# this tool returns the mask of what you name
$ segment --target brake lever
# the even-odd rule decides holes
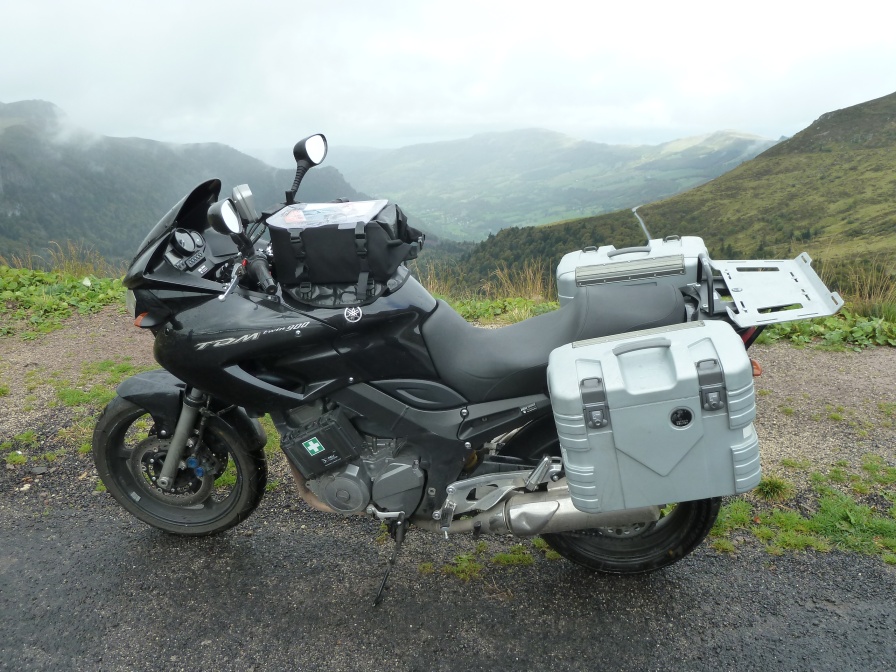
[[[240,279],[245,273],[245,268],[246,261],[244,260],[239,264],[234,264],[232,271],[232,277],[230,282],[225,289],[222,295],[218,297],[218,300],[224,301]]]

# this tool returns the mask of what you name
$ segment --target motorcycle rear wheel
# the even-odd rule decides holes
[[[667,505],[658,521],[639,529],[593,529],[541,535],[543,539],[560,555],[570,561],[595,571],[613,574],[634,574],[647,573],[667,567],[688,555],[703,541],[713,527],[721,505],[721,498],[712,498]],[[508,443],[502,454],[527,460],[535,464],[546,455],[560,458],[561,452],[553,418],[549,416],[525,427]]]
[[[659,520],[642,529],[597,529],[543,535],[544,540],[561,556],[575,563],[596,571],[614,574],[635,574],[652,572],[673,564],[693,551],[709,533],[719,512],[721,497],[679,503],[665,508],[666,512]]]
[[[164,462],[166,443],[154,435],[151,416],[142,408],[117,396],[105,409],[98,422],[93,434],[93,456],[100,479],[114,499],[133,515],[147,524],[169,533],[187,536],[204,536],[225,531],[245,520],[257,507],[265,491],[267,468],[263,451],[251,452],[242,438],[224,422],[213,418],[207,425],[197,453],[205,456],[205,468],[201,473],[193,469],[180,469],[177,476],[178,492],[167,494],[154,486],[152,477]]]

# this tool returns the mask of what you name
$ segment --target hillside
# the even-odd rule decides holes
[[[431,232],[458,239],[479,239],[510,226],[528,226],[615,210],[656,200],[703,183],[732,169],[775,143],[761,138],[728,131],[651,146],[623,146],[588,142],[543,129],[532,129],[508,132],[483,134],[460,140],[409,146],[393,150],[334,148],[330,160],[356,187],[379,197],[387,197],[416,212]]]
[[[896,93],[849,108],[826,113],[804,130],[722,176],[689,191],[639,209],[654,238],[672,234],[703,236],[715,258],[768,258],[791,257],[806,249],[814,258],[841,259],[896,253]],[[565,252],[588,245],[610,242],[619,247],[644,240],[633,214],[627,210],[533,229],[503,231],[476,248],[470,255],[472,268],[491,269],[501,261],[521,261],[534,255],[556,262]]]
[[[42,100],[0,104],[0,254],[8,258],[45,249],[49,241],[86,243],[110,259],[129,259],[147,230],[183,195],[202,181],[216,176],[222,180],[225,195],[237,184],[249,183],[260,207],[281,201],[293,178],[292,171],[276,169],[222,144],[177,145],[136,138],[114,138],[93,135],[68,126],[62,110]],[[308,173],[299,195],[306,200],[330,200],[337,197],[362,198],[333,167],[322,167]]]

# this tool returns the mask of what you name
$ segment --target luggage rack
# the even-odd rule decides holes
[[[724,307],[735,324],[741,328],[834,315],[845,303],[837,292],[830,292],[811,266],[811,257],[804,252],[792,260],[726,260],[710,262],[713,270],[714,302],[719,308]],[[710,306],[710,313],[715,312]]]

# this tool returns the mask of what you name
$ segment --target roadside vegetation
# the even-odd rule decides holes
[[[785,460],[771,468],[781,471],[783,475],[767,475],[750,494],[733,499],[724,505],[710,536],[712,547],[721,552],[735,552],[748,536],[758,538],[770,555],[780,555],[787,551],[803,551],[809,549],[820,552],[836,549],[880,556],[886,564],[896,565],[896,467],[879,454],[867,453],[856,466],[844,460],[828,466]],[[807,476],[811,485],[809,492],[797,488],[793,479],[804,480]]]
[[[63,320],[76,313],[83,314],[94,313],[111,304],[122,304],[124,296],[124,289],[119,278],[124,270],[110,265],[100,256],[89,248],[70,243],[65,247],[56,244],[47,259],[31,255],[6,258],[0,255],[0,337],[16,334],[24,339],[29,340],[61,328]]]

